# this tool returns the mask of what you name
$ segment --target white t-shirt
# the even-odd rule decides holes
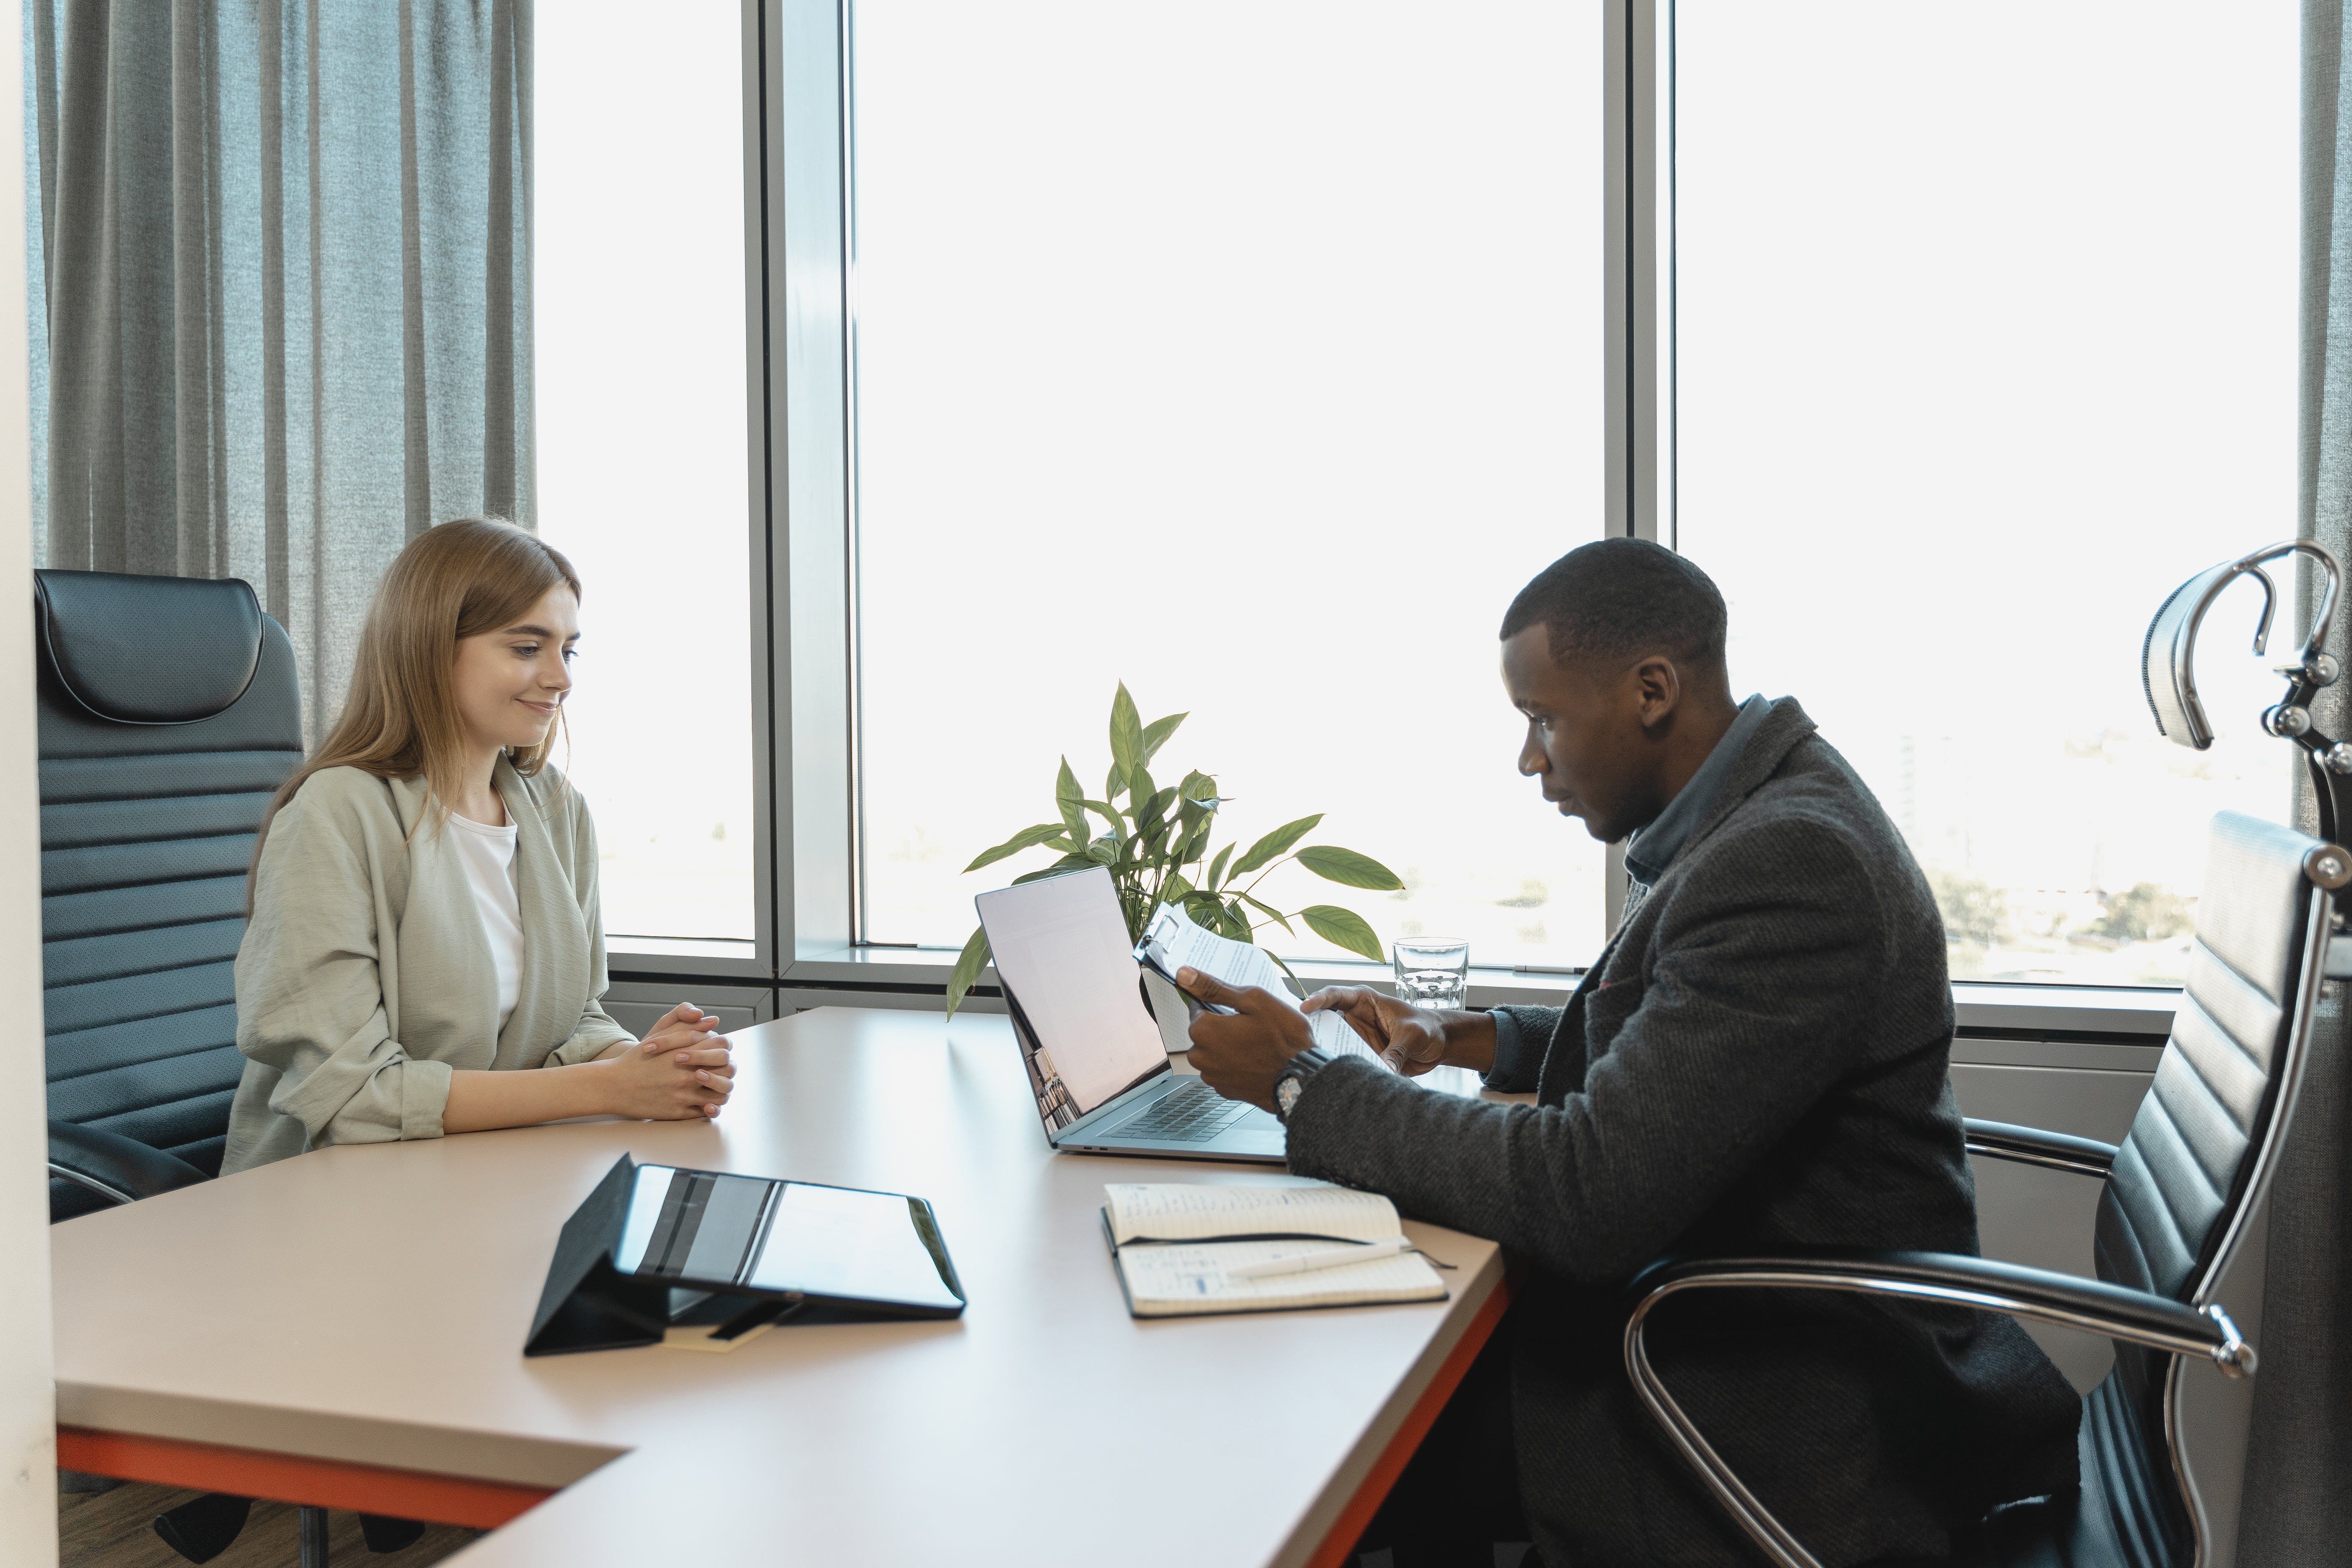
[[[498,1028],[502,1031],[519,999],[522,963],[522,933],[520,926],[517,877],[514,868],[518,829],[513,826],[489,826],[453,814],[448,820],[455,836],[452,839],[470,885],[490,951],[498,985]]]

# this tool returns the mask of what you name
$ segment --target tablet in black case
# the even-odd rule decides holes
[[[713,1310],[740,1304],[719,1336],[813,1310],[914,1318],[959,1317],[965,1297],[930,1207],[920,1198],[805,1183],[635,1163],[625,1154],[565,1224],[524,1352],[532,1356],[655,1343],[675,1321],[711,1321]]]

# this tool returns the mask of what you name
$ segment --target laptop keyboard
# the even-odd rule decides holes
[[[1224,1099],[1203,1084],[1193,1080],[1169,1091],[1136,1115],[1116,1125],[1109,1131],[1123,1137],[1181,1142],[1206,1142],[1249,1112],[1250,1105]]]

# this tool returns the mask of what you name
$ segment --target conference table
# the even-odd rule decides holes
[[[60,1465],[96,1473],[493,1529],[456,1559],[469,1568],[530,1563],[935,1563],[957,1561],[1334,1568],[1340,1561],[1507,1304],[1504,1258],[1493,1242],[1411,1221],[1406,1234],[1446,1270],[1446,1302],[1146,1321],[1129,1318],[1097,1215],[1106,1182],[1287,1183],[1278,1167],[1052,1154],[1046,1145],[1003,1017],[824,1007],[735,1034],[739,1089],[721,1118],[706,1124],[597,1120],[411,1142],[333,1147],[52,1227]],[[908,1193],[930,1200],[970,1300],[961,1320],[782,1324],[724,1354],[657,1346],[526,1360],[520,1351],[562,1224],[625,1151],[638,1161]]]

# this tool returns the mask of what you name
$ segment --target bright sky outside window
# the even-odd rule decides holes
[[[1166,783],[1194,766],[1218,775],[1242,842],[1298,816],[1328,813],[1315,838],[1369,853],[1407,879],[1404,896],[1355,893],[1289,867],[1261,890],[1284,910],[1322,901],[1357,908],[1381,935],[1464,936],[1478,963],[1582,963],[1602,930],[1601,851],[1514,772],[1523,726],[1501,693],[1496,634],[1510,596],[1541,566],[1601,530],[1601,22],[1590,7],[1473,0],[1443,7],[1342,0],[1222,0],[1170,9],[1072,0],[859,0],[855,14],[857,394],[866,936],[957,947],[974,926],[972,897],[1053,858],[1043,849],[964,878],[975,853],[1051,815],[1058,758],[1099,788],[1113,688],[1124,679],[1148,719],[1192,712],[1153,770]],[[1260,940],[1292,955],[1337,951],[1269,929]]]
[[[643,7],[605,0],[571,0],[540,11],[535,30],[535,340],[540,534],[575,562],[585,590],[568,770],[593,806],[601,840],[603,914],[607,936],[751,939],[754,934],[752,729],[751,720],[741,20],[736,5],[706,0],[664,7],[655,26]]]
[[[2179,983],[2210,814],[2225,806],[2284,820],[2294,754],[2255,722],[2284,687],[2246,652],[2260,593],[2233,594],[2206,624],[2200,679],[2222,738],[2202,755],[2159,740],[2139,688],[2140,637],[2164,595],[2200,568],[2296,532],[2295,453],[2298,37],[2296,6],[1986,0],[1967,6],[1683,0],[1676,9],[1678,542],[1727,591],[1735,689],[1795,694],[1878,794],[1929,872],[1951,932],[1954,977],[2105,984]]]

